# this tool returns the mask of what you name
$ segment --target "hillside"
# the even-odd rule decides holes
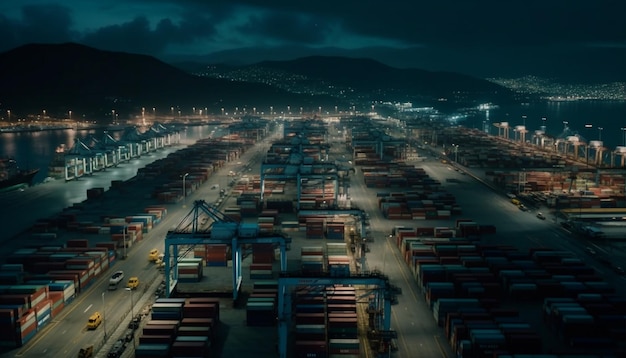
[[[205,107],[218,108],[222,107],[280,105],[274,101],[296,102],[303,99],[264,84],[235,82],[224,79],[202,78],[183,71],[149,56],[105,51],[71,43],[55,45],[31,44],[0,54],[0,77],[2,84],[0,88],[1,107],[15,111],[39,113],[45,108],[51,115],[72,110],[76,113],[80,111],[94,116],[105,115],[115,109],[120,112],[154,107],[161,108],[180,107]]]

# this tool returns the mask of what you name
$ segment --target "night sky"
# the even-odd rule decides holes
[[[149,54],[169,62],[193,59],[220,62],[250,63],[268,59],[288,59],[317,54],[373,58],[393,66],[462,72],[482,77],[534,75],[570,77],[575,80],[626,80],[626,0],[444,0],[430,1],[408,0],[315,0],[63,0],[16,0],[0,2],[0,51],[6,51],[26,43],[50,43],[77,42],[100,49]]]

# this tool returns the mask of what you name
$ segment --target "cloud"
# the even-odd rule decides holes
[[[97,48],[104,49],[157,55],[165,51],[170,44],[186,44],[191,43],[198,39],[212,36],[215,32],[211,17],[188,13],[177,24],[169,19],[163,19],[158,22],[153,29],[147,18],[142,16],[137,17],[131,21],[117,25],[106,26],[85,35],[80,41],[86,44]]]
[[[73,24],[71,10],[64,6],[52,4],[36,5],[22,6],[19,19],[13,19],[4,15],[0,15],[0,50],[10,49],[19,45],[26,43],[57,43],[71,41],[77,38],[78,34],[71,29]]]
[[[326,19],[318,17],[295,13],[281,12],[272,12],[261,15],[252,14],[246,23],[236,28],[244,35],[259,38],[266,38],[273,41],[296,44],[317,44],[324,43],[331,31],[331,26]]]
[[[62,5],[42,4],[46,1],[62,4],[59,0],[0,1],[0,52],[26,43],[37,42],[53,43],[73,41],[103,49],[147,54],[162,58],[199,55],[243,48],[299,48],[302,57],[322,48],[330,47],[357,52],[366,58],[368,54],[383,56],[387,63],[404,63],[403,67],[418,66],[429,69],[480,67],[516,66],[525,67],[544,60],[559,65],[579,59],[566,57],[561,54],[599,53],[599,62],[625,58],[626,30],[626,0],[482,0],[478,1],[460,0],[415,1],[397,0],[318,0],[314,1],[266,0],[63,0]],[[602,51],[606,47],[616,51]]]

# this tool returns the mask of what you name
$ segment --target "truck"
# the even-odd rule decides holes
[[[133,290],[131,289],[136,289],[139,285],[139,281],[138,277],[130,277],[127,283],[127,288]]]
[[[124,278],[124,272],[120,270],[121,271],[116,271],[111,277],[109,281],[108,290],[116,290],[120,282],[122,282]]]
[[[159,254],[159,252],[157,249],[153,249],[149,252],[148,259],[151,262],[156,262],[158,258]]]

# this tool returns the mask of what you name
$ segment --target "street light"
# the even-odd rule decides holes
[[[589,138],[587,138],[586,141],[586,167],[590,166],[589,165],[588,163],[589,161]],[[591,124],[585,124],[585,126],[584,126],[586,130],[587,136],[589,136],[589,130],[594,126]]]
[[[623,145],[626,146],[626,127],[622,127],[620,128],[623,134]]]
[[[134,316],[134,310],[133,293],[133,289],[128,287],[127,286],[126,290],[129,291],[130,295],[130,299],[131,305],[130,309],[131,315],[131,322]]]
[[[602,139],[601,135],[602,133],[603,127],[598,127],[599,132],[599,136],[598,140],[601,141]]]
[[[459,145],[455,144],[453,144],[451,145],[455,148],[454,151],[455,155],[455,159],[454,161],[456,165],[458,161],[458,149]]]
[[[182,175],[183,194],[183,208],[186,207],[186,177],[190,174],[188,173],[184,173],[186,174]]]
[[[123,236],[124,250],[124,254],[123,258],[126,259],[127,255],[127,230],[128,226],[126,225],[124,225],[123,230]]]
[[[105,341],[107,337],[106,322],[106,313],[105,296],[105,292],[102,292],[101,297],[102,297],[103,313],[102,319],[103,323],[104,335]]]

